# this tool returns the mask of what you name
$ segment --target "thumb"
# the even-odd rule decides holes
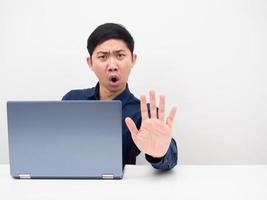
[[[126,117],[125,120],[125,122],[127,126],[131,133],[132,137],[136,138],[138,133],[138,130],[134,122],[130,117]]]

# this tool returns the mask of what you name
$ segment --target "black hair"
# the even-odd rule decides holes
[[[99,26],[92,32],[87,41],[87,49],[91,57],[93,53],[97,45],[98,45],[104,42],[109,39],[118,39],[123,40],[126,44],[129,50],[130,50],[132,54],[134,50],[134,39],[125,27],[119,24],[113,23],[106,23]]]

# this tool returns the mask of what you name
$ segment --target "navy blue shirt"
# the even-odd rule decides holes
[[[122,118],[123,150],[123,166],[126,164],[136,164],[136,158],[140,152],[140,151],[136,146],[131,138],[131,134],[125,122],[125,117],[130,117],[135,123],[138,129],[140,128],[141,124],[141,120],[140,100],[135,97],[130,91],[127,84],[126,88],[121,94],[114,98],[114,100],[120,100],[122,103]],[[177,163],[177,148],[176,143],[174,139],[172,139],[168,150],[164,157],[160,158],[154,158],[146,154],[145,156],[147,161],[150,162],[153,167],[157,169],[167,170],[173,168]],[[76,90],[72,90],[65,95],[61,100],[99,100],[99,82],[95,87],[86,89]],[[148,110],[149,112],[149,105]]]

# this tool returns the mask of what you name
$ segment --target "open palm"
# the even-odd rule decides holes
[[[150,101],[150,118],[149,116],[147,107],[146,98],[143,94],[141,97],[141,104],[140,102],[142,121],[141,126],[139,130],[137,128],[134,122],[131,118],[127,117],[125,121],[131,133],[133,141],[139,149],[141,151],[151,156],[156,158],[163,157],[166,153],[169,147],[172,137],[172,126],[173,120],[175,116],[176,111],[176,107],[173,107],[170,112],[170,113],[165,122],[164,116],[165,112],[165,96],[160,95],[160,99],[158,112],[157,113],[156,96],[154,91],[149,91]]]

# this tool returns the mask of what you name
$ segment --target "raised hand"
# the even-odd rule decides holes
[[[146,96],[144,95],[141,96],[141,104],[140,102],[142,121],[141,126],[139,130],[137,128],[134,122],[131,118],[127,117],[125,121],[131,133],[132,138],[134,142],[139,149],[141,151],[153,157],[158,158],[163,157],[166,153],[169,147],[172,137],[172,125],[175,115],[176,111],[176,107],[172,108],[165,122],[164,118],[165,112],[165,96],[160,94],[159,108],[157,113],[156,95],[154,91],[149,91],[150,101],[150,112],[151,116],[149,118],[147,107]]]

